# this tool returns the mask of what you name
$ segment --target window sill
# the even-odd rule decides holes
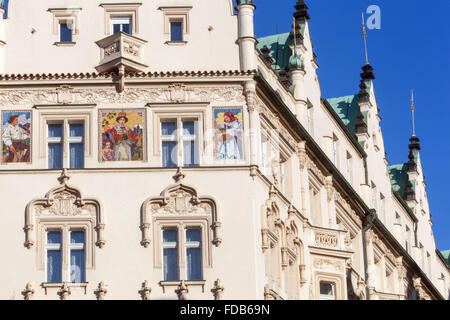
[[[54,45],[57,46],[65,46],[63,47],[70,46],[75,46],[76,42],[55,42]]]
[[[187,43],[187,41],[166,41],[165,44],[170,45],[186,45]]]
[[[160,281],[159,284],[163,289],[163,293],[165,293],[166,287],[177,287],[181,285],[181,281]],[[201,286],[202,288],[202,293],[204,293],[204,288],[206,281],[204,280],[200,280],[196,281],[185,281],[185,285],[189,288],[189,286]]]
[[[63,283],[51,283],[45,282],[41,284],[41,287],[44,288],[45,292],[45,295],[47,295],[47,288],[61,288],[63,285]],[[88,282],[78,283],[70,283],[68,282],[66,283],[69,288],[74,287],[79,288],[83,288],[86,295],[87,291],[88,290],[86,290],[89,283]]]

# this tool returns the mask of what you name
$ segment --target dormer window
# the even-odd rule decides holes
[[[114,34],[118,32],[123,32],[131,35],[132,33],[132,21],[131,17],[111,17],[111,34]]]

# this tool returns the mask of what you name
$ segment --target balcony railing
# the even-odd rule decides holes
[[[347,235],[347,231],[331,229],[317,227],[313,227],[311,243],[314,246],[324,248],[345,251],[351,250],[350,245],[346,239]]]
[[[143,63],[144,51],[144,46],[147,41],[127,34],[123,32],[119,32],[114,34],[96,42],[96,44],[101,48],[101,60],[99,64],[96,68],[99,73],[114,71],[122,68],[126,71],[137,72],[143,72],[148,66]]]

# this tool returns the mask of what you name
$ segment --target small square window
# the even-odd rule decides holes
[[[320,300],[336,300],[335,289],[335,285],[334,283],[324,282],[320,282]]]
[[[72,42],[72,24],[70,24],[67,22],[60,22],[60,42]]]
[[[176,42],[180,42],[183,41],[183,22],[181,21],[171,21],[170,24],[170,41]]]

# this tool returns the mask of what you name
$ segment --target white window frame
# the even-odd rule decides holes
[[[187,256],[187,250],[190,248],[199,248],[201,253],[202,253],[200,257],[200,265],[203,266],[203,261],[202,244],[202,229],[199,227],[189,227],[184,229],[184,253],[186,258]],[[189,230],[199,230],[200,234],[200,241],[187,241],[187,231]],[[186,262],[186,267],[184,268],[185,274],[185,279],[189,278],[188,277],[187,263]],[[201,274],[202,278],[204,278],[203,269],[203,267],[201,269]],[[200,281],[198,280],[194,280],[195,281]],[[192,281],[192,280],[188,280],[188,281]]]
[[[163,20],[164,26],[163,28],[165,36],[167,40],[165,43],[170,45],[173,44],[185,44],[189,41],[188,37],[190,33],[190,25],[189,13],[193,6],[174,6],[172,7],[159,7],[158,9],[163,12]],[[182,22],[182,41],[171,41],[171,29],[170,22]]]
[[[163,227],[161,230],[161,254],[162,260],[161,258],[162,266],[161,270],[162,274],[161,278],[163,282],[168,280],[164,280],[164,267],[165,269],[164,260],[164,249],[176,249],[177,255],[177,262],[178,276],[179,278],[181,277],[180,268],[180,237],[179,230],[178,228],[170,227]],[[177,242],[165,242],[163,238],[165,229],[166,230],[176,230],[177,232]],[[173,281],[179,281],[180,279],[176,279],[178,280],[170,280]]]
[[[199,141],[199,122],[198,118],[184,117],[176,117],[172,118],[161,118],[159,127],[160,137],[160,150],[162,150],[162,142],[176,142],[177,161],[176,166],[179,167],[185,167],[184,158],[184,142],[189,141],[191,142],[194,141],[194,150],[195,154],[194,158],[197,158],[196,166],[200,166],[200,162],[199,149],[200,148]],[[162,135],[162,122],[176,122],[176,128],[174,134],[170,135]],[[190,134],[184,134],[183,123],[185,122],[194,122],[194,135]],[[160,160],[162,167],[163,162],[162,155],[163,157],[162,151]]]
[[[110,33],[111,35],[114,34],[114,25],[118,24],[122,25],[125,24],[129,24],[130,26],[130,31],[132,36],[133,34],[133,23],[132,21],[133,17],[131,16],[111,16],[110,19]],[[120,31],[124,32],[121,30],[120,30]]]
[[[84,269],[85,276],[86,278],[86,231],[84,230],[74,229],[70,229],[69,231],[68,252],[68,261],[69,259],[68,266],[68,277],[67,281],[71,283],[72,283],[70,277],[71,279],[71,267],[72,267],[70,259],[72,250],[83,250],[85,255],[84,260]],[[71,233],[73,232],[83,232],[84,234],[84,243],[71,243],[70,238],[71,240]]]
[[[48,155],[49,157],[48,146],[50,144],[58,144],[62,143],[62,168],[70,168],[70,143],[83,143],[84,151],[84,164],[86,164],[86,140],[85,138],[87,134],[86,123],[84,120],[71,120],[62,118],[64,119],[58,120],[50,120],[45,123],[46,129],[46,135],[45,135],[47,143],[46,144],[46,165],[48,168]],[[48,137],[48,125],[52,124],[62,124],[62,137]],[[83,124],[84,137],[70,137],[70,124]]]
[[[62,267],[63,267],[63,257],[64,253],[63,250],[64,238],[64,234],[63,230],[59,229],[50,229],[45,232],[45,257],[44,261],[45,275],[45,281],[46,283],[50,283],[48,279],[48,251],[60,251],[61,253],[61,260],[60,262]],[[48,241],[48,233],[50,232],[59,232],[61,236],[61,243],[57,244],[49,244]],[[62,268],[60,273],[63,273],[63,268]],[[61,279],[64,279],[62,274],[61,275]]]
[[[111,22],[112,18],[119,17],[130,17],[131,19],[130,30],[131,28],[131,35],[139,34],[139,8],[143,3],[105,3],[99,5],[104,8],[104,19],[105,23],[104,28],[105,35],[113,35],[112,31]]]

